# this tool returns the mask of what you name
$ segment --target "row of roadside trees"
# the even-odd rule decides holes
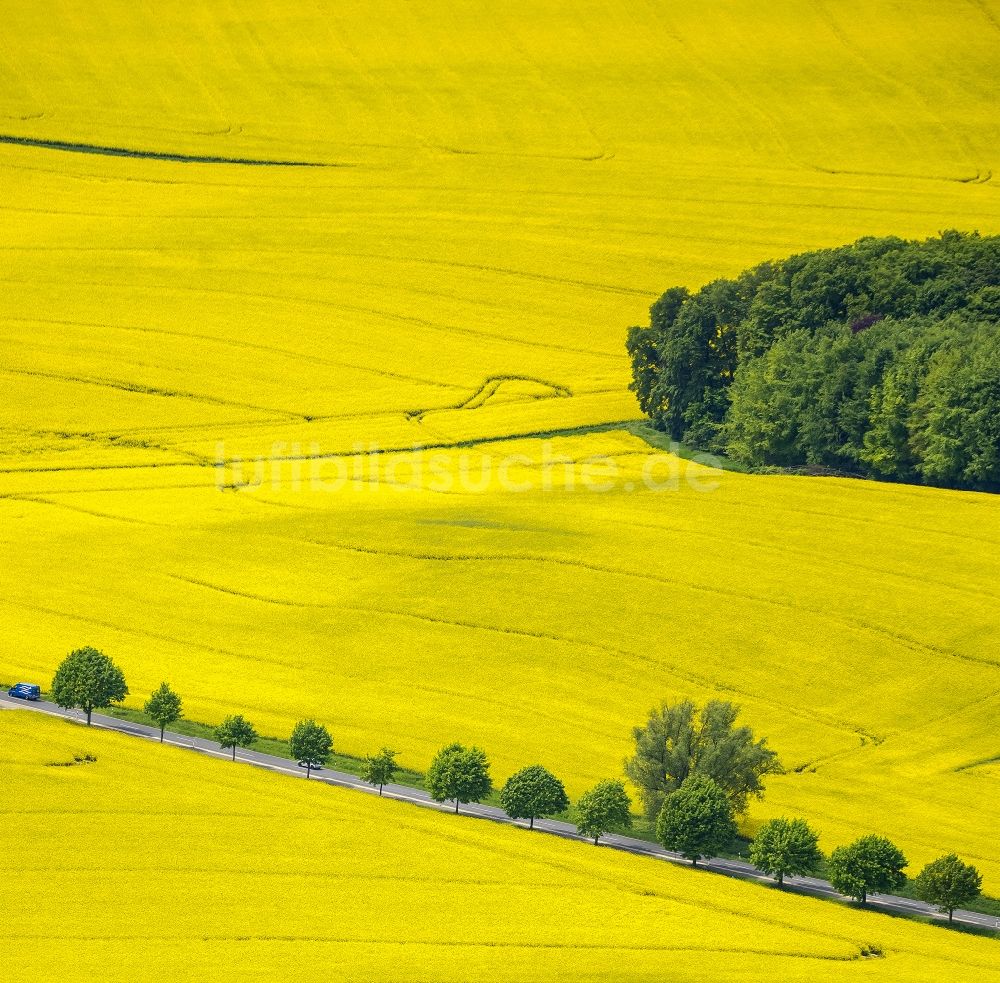
[[[745,812],[750,797],[763,797],[765,776],[783,770],[774,751],[748,727],[737,725],[738,708],[726,701],[711,701],[699,710],[689,700],[652,709],[644,726],[634,728],[635,754],[624,762],[625,774],[637,788],[648,820],[654,821],[659,844],[693,862],[727,852],[738,837],[737,817]],[[749,857],[756,868],[782,885],[786,877],[824,873],[837,891],[864,904],[870,894],[898,891],[906,884],[907,858],[888,838],[867,835],[824,858],[816,831],[803,819],[781,818],[765,821],[750,846]],[[57,669],[51,690],[52,699],[62,707],[83,709],[90,725],[92,712],[122,701],[129,694],[122,671],[104,654],[90,647],[73,651]],[[457,814],[462,804],[483,802],[495,792],[485,751],[453,742],[436,754],[425,776],[424,786],[436,802],[453,802]],[[542,765],[531,765],[510,776],[499,791],[499,804],[512,819],[527,820],[533,830],[536,819],[566,814],[571,804],[562,782]],[[981,877],[977,869],[950,853],[927,865],[914,881],[915,895],[947,913],[951,922],[955,909],[973,901],[980,895]],[[605,779],[583,794],[576,804],[574,818],[579,832],[597,844],[605,834],[632,828],[632,803],[623,781]],[[333,753],[333,739],[326,727],[309,718],[296,723],[289,740],[290,751],[308,775],[328,763]],[[166,728],[183,717],[182,699],[164,681],[145,703],[144,711],[160,728],[161,742]],[[227,717],[215,730],[215,740],[235,758],[237,747],[249,748],[259,740],[254,725],[240,714]],[[399,772],[395,751],[386,748],[363,761],[361,778],[381,791]]]
[[[750,798],[763,798],[765,776],[783,772],[777,754],[748,727],[737,725],[738,707],[726,701],[709,701],[700,710],[688,700],[651,709],[645,724],[632,730],[636,753],[624,762],[624,771],[638,790],[648,819],[655,820],[658,842],[695,863],[728,850],[737,835],[736,818],[745,812]],[[906,883],[907,860],[897,846],[883,836],[869,835],[836,849],[826,858],[819,848],[819,834],[803,819],[778,817],[764,823],[749,846],[750,863],[782,885],[786,876],[825,875],[837,891],[864,904],[870,895],[900,891]],[[927,865],[912,883],[916,896],[946,912],[951,922],[955,909],[976,900],[983,884],[978,870],[950,853]]]
[[[426,775],[424,785],[436,802],[453,802],[457,814],[461,804],[482,802],[495,792],[489,769],[489,760],[483,750],[454,743],[441,749],[433,759]],[[497,797],[501,806],[511,819],[528,821],[532,830],[537,819],[559,816],[570,809],[571,804],[561,780],[542,765],[531,765],[510,776],[500,789]],[[582,795],[576,804],[575,817],[578,830],[597,844],[606,833],[631,828],[631,800],[622,781],[604,780]]]
[[[89,727],[94,710],[106,709],[123,700],[130,694],[123,672],[103,653],[89,646],[74,651],[59,665],[49,693],[56,704],[65,708],[83,710]],[[289,740],[290,752],[305,769],[309,778],[313,770],[326,764],[333,753],[333,741],[328,729],[310,718],[296,723]],[[142,708],[160,729],[160,742],[164,741],[166,728],[183,718],[183,701],[167,682],[163,682],[151,695]],[[235,761],[237,748],[251,748],[260,738],[254,725],[241,714],[227,716],[213,733],[221,749],[230,751]],[[377,754],[364,760],[361,778],[378,789],[381,796],[385,784],[391,783],[399,770],[394,750],[384,748]]]
[[[786,876],[826,875],[837,891],[864,904],[870,894],[899,891],[906,884],[906,857],[888,838],[870,834],[837,849],[826,859],[819,847],[819,836],[804,819],[775,818],[765,822],[750,845],[750,863],[782,885]],[[693,758],[690,771],[675,789],[663,796],[655,827],[658,843],[696,864],[700,861],[727,852],[738,837],[735,804],[722,783],[699,770],[707,759]],[[480,802],[493,792],[488,760],[482,749],[453,744],[441,750],[432,762],[425,784],[435,801],[454,801],[456,814],[461,803]],[[562,781],[538,764],[513,774],[499,791],[499,803],[512,819],[527,819],[532,829],[536,818],[559,815],[570,808]],[[942,909],[952,921],[954,910],[978,898],[982,882],[978,871],[951,853],[927,865],[913,883],[917,897]],[[632,828],[631,801],[622,781],[604,780],[583,795],[575,807],[577,830],[597,844],[605,833]],[[727,741],[732,757],[736,743],[731,732]]]

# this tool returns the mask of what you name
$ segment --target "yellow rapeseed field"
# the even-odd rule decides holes
[[[123,981],[235,978],[276,982],[312,979],[438,981],[496,978],[526,980],[701,980],[878,981],[1000,980],[993,941],[861,912],[606,850],[299,781],[18,711],[0,713],[0,851],[9,864],[0,886],[7,983],[92,979]],[[64,765],[90,754],[97,762]]]
[[[453,738],[487,747],[498,778],[537,760],[559,772],[572,794],[620,770],[630,727],[660,698],[733,698],[789,767],[747,821],[783,812],[814,821],[827,848],[871,830],[893,836],[916,866],[952,849],[983,869],[987,891],[1000,892],[997,714],[1000,709],[1000,502],[989,496],[826,479],[717,475],[666,459],[617,424],[636,419],[623,335],[666,286],[699,284],[765,259],[870,235],[926,236],[950,227],[1000,233],[996,96],[1000,8],[994,0],[553,4],[411,3],[311,5],[273,0],[179,4],[10,0],[0,35],[0,552],[1,679],[46,682],[70,648],[97,644],[126,670],[136,705],[165,678],[184,695],[188,716],[212,723],[237,710],[278,735],[309,714],[331,725],[339,750],[360,754],[390,743],[417,769]],[[569,488],[564,459],[583,471],[595,457],[614,463],[613,489]],[[275,166],[84,154],[73,143],[179,156],[319,165]],[[434,466],[405,448],[453,444]],[[52,781],[89,782],[72,768]],[[169,829],[150,827],[150,851]]]
[[[8,644],[3,658],[7,676],[46,681],[62,654],[84,641],[100,646],[124,666],[137,704],[165,677],[184,695],[189,717],[212,722],[243,710],[267,733],[284,734],[304,715],[327,721],[341,750],[364,754],[388,743],[419,769],[450,739],[476,742],[490,750],[499,780],[526,763],[541,761],[562,775],[575,795],[596,779],[619,774],[631,726],[661,697],[730,698],[779,752],[790,774],[770,780],[767,800],[754,816],[783,811],[808,816],[822,830],[827,848],[872,828],[898,839],[916,865],[952,848],[981,866],[995,884],[1000,873],[990,831],[1000,819],[997,774],[982,762],[996,756],[1000,504],[988,496],[839,480],[748,476],[678,464],[674,491],[668,462],[628,433],[520,442],[447,452],[445,474],[480,481],[482,460],[514,461],[508,479],[528,491],[485,490],[430,490],[439,478],[409,470],[404,455],[348,462],[360,476],[337,494],[322,491],[306,473],[297,491],[290,464],[268,466],[263,485],[222,492],[194,466],[181,482],[174,468],[8,475],[20,493],[0,502],[5,529],[16,533],[16,552],[0,577]],[[580,487],[587,456],[600,451],[618,472],[612,492]],[[664,490],[646,489],[642,477],[651,460]],[[326,461],[317,480],[335,483],[338,462]]]

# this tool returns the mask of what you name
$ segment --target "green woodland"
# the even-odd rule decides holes
[[[627,343],[633,370],[632,387],[645,414],[673,439],[721,453],[751,467],[820,468],[883,479],[1000,492],[1000,237],[950,231],[922,242],[894,238],[863,238],[848,246],[814,251],[755,266],[733,279],[717,279],[693,293],[683,286],[669,289],[651,306],[649,326],[630,328]]]

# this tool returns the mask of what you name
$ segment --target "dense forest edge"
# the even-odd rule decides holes
[[[949,231],[922,242],[891,238],[863,238],[848,246],[814,251],[755,266],[733,279],[717,279],[693,293],[683,286],[670,288],[651,306],[649,326],[629,328],[627,343],[633,370],[632,389],[653,426],[678,441],[725,455],[750,468],[813,468],[880,479],[994,492],[1000,491],[1000,237]]]

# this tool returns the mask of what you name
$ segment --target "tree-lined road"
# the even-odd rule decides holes
[[[689,862],[654,843],[618,834],[608,834],[600,840],[602,846],[663,861],[668,861],[689,866]],[[890,895],[869,896],[867,908],[945,920],[946,916],[921,901]],[[306,772],[287,759],[241,747],[235,759],[240,762],[305,779]],[[773,881],[747,862],[723,858],[699,861],[700,868],[726,875],[773,885]],[[158,742],[161,737],[157,728],[93,713],[92,726]],[[441,811],[453,812],[453,804],[434,802],[426,791],[396,784],[386,784],[382,796]],[[0,690],[0,706],[30,710],[77,721],[84,726],[81,711],[68,710],[44,701],[30,702],[10,697]],[[826,880],[809,877],[785,877],[784,887],[790,892],[845,900]],[[312,780],[377,796],[377,790],[354,775],[325,768],[312,773]],[[164,743],[227,760],[231,753],[221,750],[215,741],[180,735],[167,731]],[[513,820],[497,807],[479,804],[468,804],[461,807],[462,815],[528,828],[528,821]],[[536,819],[533,826],[536,831],[588,843],[589,839],[580,835],[572,824],[551,819]],[[991,930],[1000,930],[1000,918],[964,910],[955,910],[954,922]]]

